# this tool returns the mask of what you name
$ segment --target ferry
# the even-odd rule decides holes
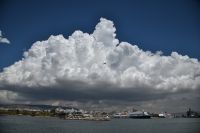
[[[136,111],[134,112],[130,112],[129,114],[129,118],[140,119],[150,119],[151,117],[149,113],[148,112],[140,111]]]

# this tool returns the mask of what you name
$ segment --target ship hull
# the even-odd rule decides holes
[[[150,116],[129,116],[129,118],[136,119],[150,119],[152,117]]]

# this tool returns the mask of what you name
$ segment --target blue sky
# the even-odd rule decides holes
[[[176,51],[181,54],[200,59],[200,2],[193,0],[163,0],[158,1],[154,0],[152,1],[134,0],[130,1],[126,0],[110,1],[105,0],[97,1],[87,0],[83,1],[73,0],[42,1],[38,0],[29,1],[17,0],[1,0],[0,5],[0,30],[2,30],[3,35],[7,37],[12,43],[8,45],[4,44],[0,45],[0,70],[7,66],[8,66],[21,59],[24,51],[29,49],[34,42],[40,40],[46,40],[51,35],[63,34],[66,37],[70,35],[75,30],[79,29],[85,32],[92,32],[100,17],[104,17],[113,20],[117,29],[117,36],[120,41],[126,41],[133,44],[136,44],[144,50],[149,50],[153,52],[159,50],[163,51],[164,55],[169,55],[172,51]]]

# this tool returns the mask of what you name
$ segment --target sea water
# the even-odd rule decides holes
[[[73,120],[65,120],[54,117],[41,117],[21,116],[0,116],[0,133],[200,133],[200,119],[198,118],[172,118],[170,119],[166,118],[140,119],[113,119],[110,121],[95,121]]]

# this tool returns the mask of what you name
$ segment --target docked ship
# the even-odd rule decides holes
[[[150,119],[151,118],[150,114],[147,113],[149,112],[140,111],[136,111],[134,112],[130,112],[129,114],[129,118],[140,119]]]

